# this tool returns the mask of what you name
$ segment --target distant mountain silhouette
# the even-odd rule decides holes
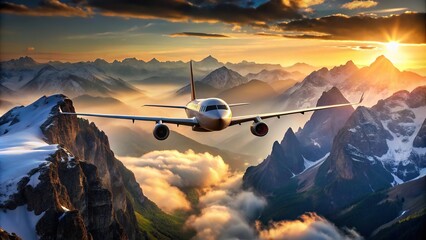
[[[263,100],[275,97],[277,94],[272,87],[268,84],[262,81],[256,80],[252,80],[250,81],[224,91],[217,95],[217,97],[223,99],[229,103],[236,102],[254,102]]]

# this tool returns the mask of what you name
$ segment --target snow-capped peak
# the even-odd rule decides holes
[[[25,107],[23,106],[14,108],[0,118],[0,205],[6,202],[10,196],[17,192],[18,184],[23,178],[28,177],[30,184],[37,182],[38,179],[32,179],[33,176],[38,176],[37,173],[31,170],[38,168],[42,165],[46,165],[49,163],[46,159],[52,154],[58,150],[57,144],[49,145],[43,139],[43,135],[40,127],[51,117],[53,108],[59,104],[64,100],[65,96],[61,95],[54,95],[50,97],[42,97],[35,102]]]

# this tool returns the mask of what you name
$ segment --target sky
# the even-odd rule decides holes
[[[343,0],[192,0],[166,0],[146,1],[124,0],[0,0],[0,59],[3,61],[22,56],[30,56],[40,62],[55,60],[75,62],[80,61],[90,61],[100,58],[110,61],[133,57],[147,61],[155,57],[161,61],[199,60],[211,54],[223,62],[238,62],[245,60],[266,63],[278,63],[285,66],[299,62],[303,62],[318,66],[332,66],[342,64],[351,59],[358,65],[369,65],[378,55],[385,55],[400,69],[416,69],[426,68],[426,59],[423,54],[426,50],[426,9],[424,0],[371,0],[365,1]]]

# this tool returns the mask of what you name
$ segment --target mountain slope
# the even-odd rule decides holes
[[[297,81],[301,81],[306,76],[298,72],[290,72],[292,73],[279,69],[275,69],[273,70],[263,70],[255,74],[251,73],[246,75],[246,78],[249,80],[255,79],[263,81],[268,83],[272,83],[281,80],[285,80],[292,79]]]
[[[201,80],[195,82],[197,92],[200,91],[202,96],[206,95],[209,97],[214,96],[211,94],[216,94],[224,90],[241,85],[242,84],[247,83],[247,79],[242,76],[238,73],[223,66],[211,72]],[[190,85],[188,84],[184,87],[183,87],[176,92],[180,95],[190,93]]]
[[[311,161],[316,161],[323,157],[331,150],[331,145],[334,137],[337,132],[344,124],[354,110],[351,106],[339,108],[329,109],[315,112],[304,126],[304,128],[299,130],[295,135],[290,127],[287,131],[281,143],[275,142],[271,153],[262,163],[257,166],[249,167],[246,171],[243,178],[243,186],[246,188],[252,188],[262,194],[267,195],[287,184],[292,177],[300,173],[307,168],[315,164]],[[317,106],[321,106],[331,104],[343,103],[347,101],[337,88],[332,88],[329,92],[324,92],[318,101]]]
[[[397,92],[392,96],[379,102],[371,108],[359,107],[352,114],[334,138],[331,153],[298,175],[286,180],[282,181],[271,187],[266,180],[261,179],[255,184],[262,186],[261,191],[273,188],[273,191],[267,194],[268,204],[260,218],[263,222],[291,219],[310,211],[320,214],[333,221],[336,225],[354,227],[367,236],[382,229],[390,231],[388,227],[396,223],[400,234],[406,234],[411,230],[419,231],[419,227],[411,228],[405,224],[398,223],[399,219],[418,219],[412,222],[418,226],[424,218],[414,218],[418,212],[426,208],[424,198],[424,176],[426,172],[424,166],[425,153],[426,145],[423,145],[424,131],[424,117],[426,113],[426,87],[418,87],[410,93],[406,91]],[[285,172],[287,168],[281,167],[267,173],[263,172],[263,176],[273,175],[273,172]],[[414,145],[414,139],[418,139],[418,145]],[[422,180],[413,180],[423,176]]]
[[[179,223],[164,213],[144,196],[133,174],[118,161],[109,147],[108,138],[93,123],[71,116],[58,115],[59,109],[73,112],[74,108],[71,101],[61,94],[48,97],[43,97],[31,105],[13,109],[0,118],[0,127],[2,148],[1,167],[7,170],[7,174],[2,174],[0,206],[3,210],[0,217],[1,225],[10,227],[18,226],[17,233],[31,234],[30,239],[40,236],[47,238],[55,238],[108,239],[139,239],[152,233],[163,239],[179,239],[181,234],[168,229],[180,229]],[[156,221],[155,216],[161,216],[170,220],[153,226],[147,232],[138,226],[135,210],[149,221]],[[2,219],[19,214],[29,220],[29,225],[15,224],[8,224]],[[150,209],[151,214],[143,215],[144,209]]]
[[[269,194],[280,187],[292,177],[304,170],[304,160],[300,148],[300,144],[290,127],[286,133],[281,143],[275,142],[274,143],[271,154],[261,163],[256,166],[252,166],[247,169],[243,177],[243,187],[247,189],[250,188],[261,194],[265,195]]]
[[[276,92],[274,90],[269,84],[262,81],[256,80],[252,80],[247,83],[244,83],[235,87],[233,87],[220,93],[217,97],[223,99],[229,103],[236,102],[254,102],[267,99],[272,98],[276,96]]]
[[[346,64],[339,66],[335,67],[330,70],[326,68],[322,68],[309,74],[302,82],[298,83],[289,89],[278,97],[277,101],[284,103],[295,108],[311,107],[316,100],[320,97],[323,91],[327,91],[333,87],[336,87],[342,91],[345,96],[350,95],[342,89],[342,85],[345,79],[346,79],[358,70],[356,66],[352,61],[348,61]]]
[[[333,138],[345,123],[354,110],[352,106],[347,106],[345,107],[337,108],[314,112],[311,117],[306,123],[303,128],[298,131],[296,135],[300,142],[304,157],[309,160],[312,161],[318,160],[331,150],[332,142]],[[348,103],[347,99],[342,94],[337,88],[333,87],[328,91],[323,93],[315,106],[323,106],[344,103]]]
[[[365,92],[366,98],[365,105],[373,105],[379,100],[387,97],[401,89],[412,90],[416,87],[426,84],[426,78],[411,72],[400,72],[385,56],[379,56],[371,65],[359,69],[352,61],[348,61],[345,65],[335,67],[330,70],[323,68],[313,72],[309,75],[300,83],[289,89],[278,97],[277,101],[281,102],[285,102],[287,106],[305,107],[312,106],[314,102],[320,95],[324,91],[329,89],[334,86],[341,90],[343,94],[353,101],[357,100],[362,93]]]
[[[104,96],[109,96],[113,94],[141,94],[139,91],[125,81],[111,77],[95,67],[89,65],[79,64],[63,69],[54,67],[50,65],[46,65],[35,75],[33,79],[20,88],[21,92],[35,94],[41,94],[64,93],[73,97],[84,94],[88,94]]]

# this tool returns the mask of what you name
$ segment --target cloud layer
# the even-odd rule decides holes
[[[358,233],[353,230],[346,229],[342,231],[333,224],[324,218],[321,217],[314,213],[306,213],[296,220],[292,221],[288,221],[274,222],[270,223],[268,227],[262,228],[261,224],[257,221],[256,228],[259,233],[259,238],[267,240],[272,239],[278,240],[282,239],[291,240],[307,240],[311,239],[322,240],[329,240],[333,239],[346,240],[359,240],[363,239]]]
[[[164,19],[169,21],[192,22],[221,22],[231,24],[235,27],[253,26],[253,32],[268,30],[273,33],[278,33],[290,38],[308,38],[333,40],[380,41],[378,42],[398,41],[402,43],[426,43],[425,23],[426,13],[406,13],[398,15],[382,16],[363,15],[347,16],[338,14],[316,18],[309,18],[303,13],[314,12],[311,6],[323,4],[325,0],[272,0],[259,3],[252,1],[228,0],[224,1],[212,0],[193,0],[189,1],[173,0],[140,1],[128,0],[77,0],[65,3],[58,0],[41,0],[38,5],[34,7],[27,5],[4,2],[0,3],[0,13],[36,16],[63,16],[68,17],[72,16],[85,17],[96,15],[112,16],[126,18],[157,19]],[[378,3],[372,0],[364,1],[356,0],[341,5],[341,7],[350,10],[375,7]],[[171,33],[170,36],[191,36],[205,38],[225,38],[229,36],[223,34],[190,32]]]
[[[195,239],[211,240],[224,239],[362,239],[355,231],[349,230],[342,231],[325,219],[313,213],[308,213],[293,221],[270,222],[268,226],[263,226],[257,220],[267,203],[264,198],[242,189],[242,173],[230,173],[228,167],[220,156],[213,156],[209,153],[197,154],[190,150],[183,153],[173,150],[155,151],[146,154],[139,158],[125,157],[120,158],[126,166],[133,171],[145,194],[164,210],[170,212],[177,209],[192,210],[196,209],[195,213],[187,219],[185,226],[196,231]],[[201,193],[197,206],[191,206],[184,193],[181,189],[196,188]]]
[[[103,15],[129,17],[148,19],[157,18],[175,21],[190,21],[188,20],[198,21],[236,23],[240,24],[263,23],[279,20],[301,18],[302,16],[298,11],[297,1],[289,1],[274,0],[268,1],[256,7],[236,4],[231,1],[192,1],[170,0],[142,1],[137,3],[131,0],[87,0],[91,6],[101,10]],[[289,5],[283,4],[287,1]]]
[[[426,34],[425,25],[426,13],[406,13],[399,15],[393,15],[389,17],[376,17],[364,15],[358,16],[333,15],[320,18],[298,20],[280,24],[279,25],[283,31],[294,33],[285,35],[286,37],[297,38],[311,38],[337,40],[350,40],[373,41],[385,42],[392,41],[398,41],[404,43],[426,43]]]
[[[186,223],[186,226],[195,229],[197,233],[194,239],[205,239],[209,240],[220,239],[257,239],[257,234],[252,224],[266,205],[266,201],[261,197],[255,195],[254,193],[242,190],[241,185],[242,173],[232,176],[217,186],[206,192],[199,200],[199,206],[201,210],[200,214],[190,216]]]
[[[144,155],[139,158],[125,157],[120,157],[124,164],[133,171],[145,194],[157,204],[162,209],[168,212],[178,209],[191,209],[190,204],[185,195],[180,189],[185,188],[194,188],[203,189],[219,183],[229,174],[228,167],[220,156],[213,156],[209,153],[197,154],[190,150],[184,153],[179,152],[175,150],[168,150],[166,151],[154,151]]]

